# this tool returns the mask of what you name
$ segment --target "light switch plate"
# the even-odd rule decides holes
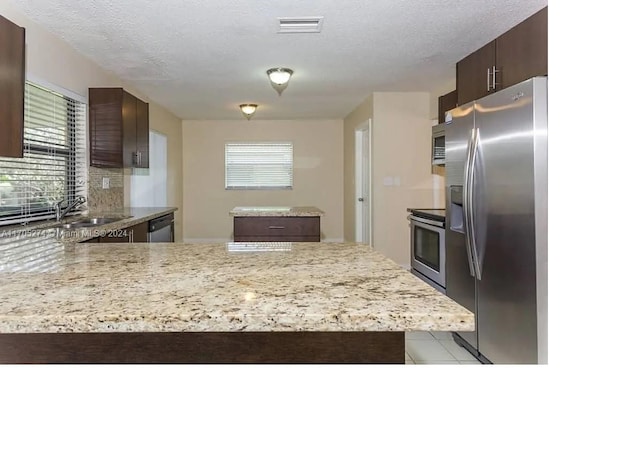
[[[103,177],[102,180],[102,188],[105,189],[109,189],[110,185],[110,179],[107,177]]]
[[[392,186],[393,184],[393,177],[389,176],[387,176],[383,178],[383,185],[386,186]]]

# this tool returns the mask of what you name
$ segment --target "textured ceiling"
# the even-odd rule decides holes
[[[255,102],[261,106],[253,119],[342,118],[374,91],[428,91],[454,76],[457,61],[546,5],[546,0],[167,0],[11,0],[29,18],[62,38],[83,54],[128,82],[183,119],[243,119],[237,107],[242,102]],[[308,34],[276,34],[278,16],[324,16],[323,32]],[[277,66],[290,67],[296,72],[280,98],[267,81],[266,69]]]

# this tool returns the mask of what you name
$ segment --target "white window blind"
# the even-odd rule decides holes
[[[86,165],[85,146],[86,108],[85,104],[27,81],[25,89],[24,146],[24,158],[0,158],[0,225],[12,224],[31,220],[44,220],[55,216],[54,203],[63,200],[63,207],[78,196],[86,194],[85,183]]]
[[[226,176],[225,185],[226,189],[292,189],[293,181],[293,146],[292,142],[242,143],[226,143],[225,148],[225,170]]]

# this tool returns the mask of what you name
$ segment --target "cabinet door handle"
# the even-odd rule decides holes
[[[490,84],[491,82],[490,78],[491,70],[490,68],[487,68],[487,92],[490,92],[491,90]]]
[[[270,226],[267,228],[272,229],[285,229],[285,227],[283,226]]]
[[[497,87],[496,75],[499,71],[494,64],[492,72],[493,74],[493,89],[494,91],[498,88]]]

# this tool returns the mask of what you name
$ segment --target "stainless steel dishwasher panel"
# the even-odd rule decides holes
[[[172,213],[149,221],[148,230],[148,242],[174,242],[174,217]]]

